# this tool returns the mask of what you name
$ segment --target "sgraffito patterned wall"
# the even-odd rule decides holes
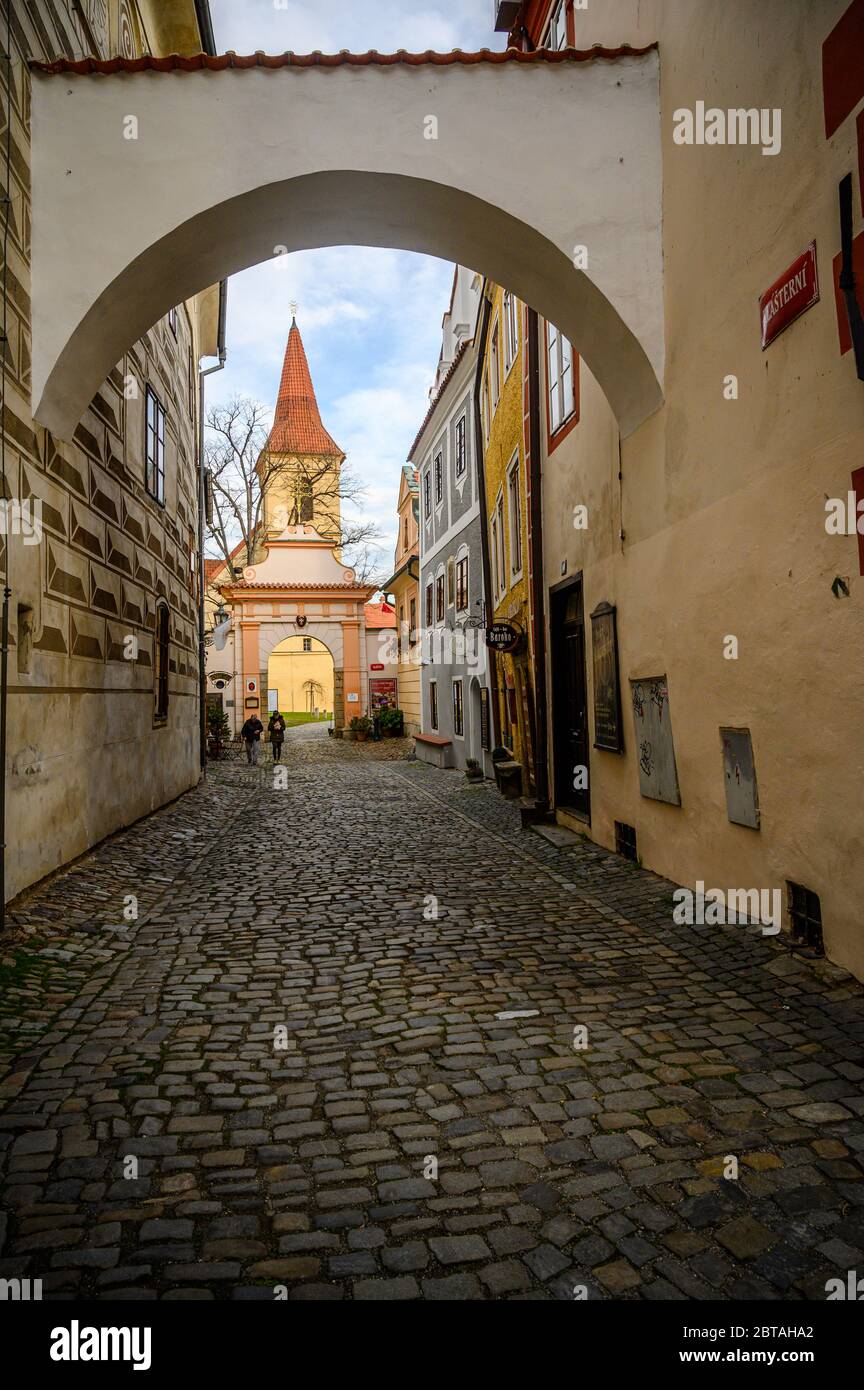
[[[132,0],[87,0],[79,7],[52,0],[17,0],[12,9],[12,111],[5,418],[7,496],[39,521],[34,534],[0,536],[0,557],[8,540],[12,591],[8,763],[9,825],[8,878],[11,895],[197,780],[197,681],[196,588],[192,559],[196,547],[197,305],[180,306],[131,348],[98,391],[69,443],[59,441],[34,422],[30,413],[30,244],[29,165],[30,127],[28,60],[140,42],[141,25]],[[149,493],[145,481],[145,398],[148,385],[165,409],[165,505]],[[154,674],[156,609],[166,602],[170,617],[168,718],[155,718]],[[3,142],[8,94],[2,82]]]

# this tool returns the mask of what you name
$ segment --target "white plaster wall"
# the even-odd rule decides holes
[[[60,436],[71,432],[85,402],[126,344],[172,304],[222,277],[288,249],[345,243],[393,246],[433,254],[483,271],[558,322],[593,367],[627,432],[659,405],[664,362],[657,53],[639,58],[583,63],[293,69],[77,77],[34,75],[34,395],[40,419]],[[122,123],[131,112],[139,119],[137,140],[124,140]],[[573,268],[574,246],[589,249],[588,273]],[[424,139],[428,115],[438,120],[438,139]]]

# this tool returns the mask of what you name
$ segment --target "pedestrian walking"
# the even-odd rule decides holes
[[[260,740],[264,726],[256,715],[251,715],[242,726],[241,737],[245,744],[248,764],[257,765],[260,748]]]
[[[286,723],[284,718],[279,711],[275,711],[270,717],[268,729],[273,755],[274,762],[278,764],[281,760],[282,748],[285,735]]]

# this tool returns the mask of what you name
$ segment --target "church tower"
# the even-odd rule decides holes
[[[340,478],[345,455],[323,425],[302,340],[294,315],[288,338],[273,424],[266,447],[257,463],[264,492],[264,526],[268,533],[281,533],[287,526],[308,525],[337,546],[341,533]]]

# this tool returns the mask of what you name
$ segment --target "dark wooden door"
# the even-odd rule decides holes
[[[586,671],[586,648],[581,581],[553,598],[553,701],[556,805],[587,817],[590,813],[590,793],[588,785],[589,752],[588,703]]]

